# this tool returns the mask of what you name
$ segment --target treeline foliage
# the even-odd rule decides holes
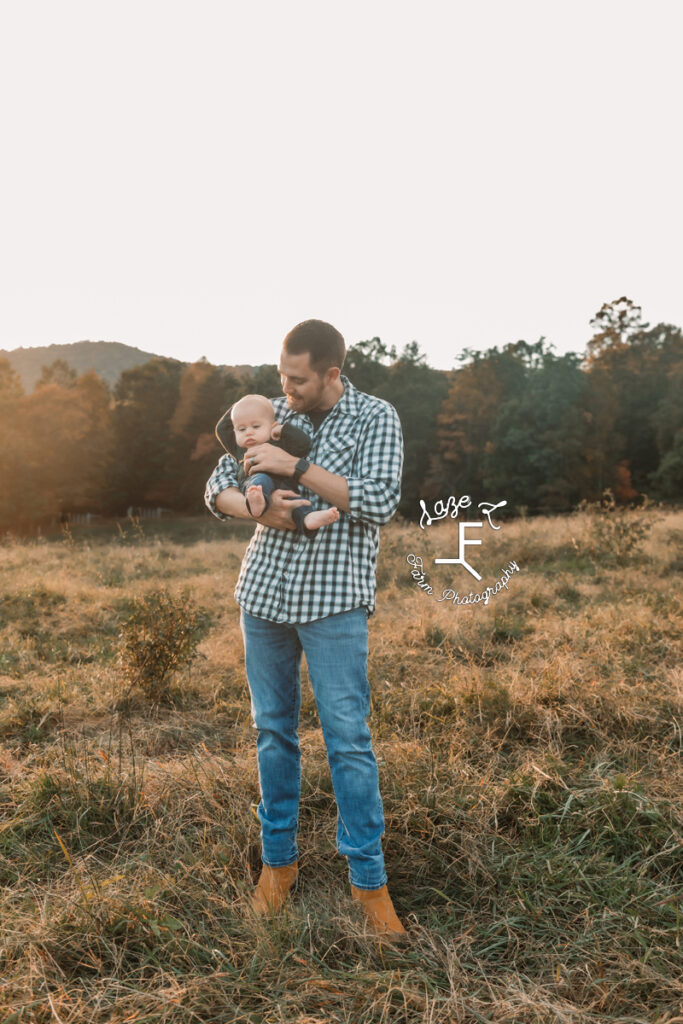
[[[146,362],[154,357],[153,353],[146,352],[136,347],[117,342],[93,341],[81,341],[73,343],[12,349],[0,349],[0,360],[6,357],[11,367],[19,376],[26,392],[32,391],[40,378],[44,367],[59,362],[68,364],[78,376],[90,369],[95,369],[98,374],[110,387],[114,386],[123,371]]]
[[[514,506],[546,511],[571,509],[583,498],[595,499],[609,486],[620,501],[638,500],[641,494],[675,500],[683,497],[683,335],[680,329],[663,323],[652,329],[640,320],[640,309],[624,297],[603,307],[591,323],[595,331],[583,359],[572,353],[556,357],[540,339],[534,346],[522,341],[483,353],[465,352],[468,363],[455,373],[438,418],[436,453],[425,489],[430,495],[445,492],[499,495]]]
[[[609,486],[620,501],[636,500],[643,492],[654,498],[683,498],[683,336],[680,328],[664,324],[651,328],[640,319],[640,309],[625,298],[603,306],[592,322],[594,332],[583,357],[573,353],[557,357],[542,337],[535,345],[520,341],[484,352],[464,351],[458,368],[448,372],[431,369],[414,341],[399,354],[376,338],[349,347],[344,372],[358,388],[391,401],[398,411],[404,429],[405,459],[401,512],[415,519],[419,500],[469,494],[476,500],[507,501],[510,510],[567,511],[584,498],[594,500]],[[276,366],[261,367],[249,377],[241,368],[215,367],[203,359],[189,365],[158,357],[122,372],[112,392],[93,370],[79,376],[63,359],[44,367],[32,393],[25,395],[21,380],[7,360],[0,359],[0,528],[9,528],[79,510],[118,516],[133,507],[156,506],[187,513],[202,512],[204,484],[222,452],[214,435],[214,425],[228,406],[246,392],[281,393]]]

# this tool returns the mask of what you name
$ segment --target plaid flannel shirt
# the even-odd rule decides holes
[[[399,418],[391,403],[357,390],[343,374],[344,392],[315,433],[308,415],[291,411],[284,396],[272,400],[277,422],[291,422],[313,437],[309,461],[347,479],[350,512],[341,511],[337,522],[320,528],[312,539],[293,530],[282,530],[258,524],[245,553],[235,591],[236,602],[250,614],[276,622],[303,623],[363,606],[371,616],[375,607],[379,527],[390,520],[398,507],[403,461],[403,439]],[[206,485],[205,502],[212,513],[223,521],[233,518],[218,511],[215,504],[218,493],[237,484],[237,462],[229,455],[223,455]],[[299,482],[300,495],[312,501],[311,509],[330,508],[330,504]]]

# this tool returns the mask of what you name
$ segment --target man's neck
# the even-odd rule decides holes
[[[319,403],[315,408],[308,411],[315,412],[329,411],[337,403],[344,393],[344,385],[340,377],[331,388],[330,394],[323,394]]]

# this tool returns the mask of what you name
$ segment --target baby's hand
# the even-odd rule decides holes
[[[282,424],[276,422],[273,426],[271,432],[271,438],[274,440],[280,440],[282,428]]]

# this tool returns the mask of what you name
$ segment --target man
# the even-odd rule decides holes
[[[301,704],[299,666],[304,651],[325,741],[337,806],[337,848],[348,860],[352,896],[365,910],[371,931],[391,941],[405,941],[407,933],[395,913],[389,893],[381,845],[384,823],[376,760],[366,719],[371,708],[367,675],[368,617],[374,612],[379,526],[389,521],[398,507],[403,456],[401,424],[390,403],[358,391],[341,372],[346,352],[342,334],[325,322],[310,319],[296,326],[284,339],[279,368],[284,396],[273,400],[276,420],[300,427],[313,438],[309,456],[304,460],[266,443],[255,445],[245,455],[245,470],[292,477],[303,493],[276,489],[246,551],[235,591],[240,608],[246,667],[255,727],[261,798],[257,811],[261,826],[263,868],[251,901],[255,913],[279,910],[298,875],[297,833],[300,789],[300,751],[297,731]],[[205,501],[218,518],[251,518],[237,485],[237,463],[225,454],[207,484]],[[340,518],[311,539],[295,531],[291,509],[309,503],[315,508],[337,506]]]

